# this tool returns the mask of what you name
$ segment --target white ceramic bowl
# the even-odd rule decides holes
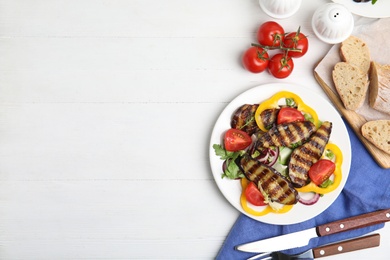
[[[274,18],[283,19],[283,18],[287,18],[291,16],[297,12],[300,7],[301,3],[301,0],[259,0],[259,3],[262,10],[268,15]]]
[[[328,3],[318,8],[313,15],[312,20],[312,25],[314,32],[319,39],[327,43],[334,44],[342,42],[350,36],[353,30],[354,26],[354,20],[352,15],[350,11],[344,6],[340,4],[334,3]]]

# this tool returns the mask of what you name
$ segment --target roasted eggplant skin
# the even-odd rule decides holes
[[[266,193],[271,200],[285,205],[292,205],[297,203],[299,198],[298,193],[290,182],[273,168],[269,166],[263,164],[258,161],[251,158],[248,154],[244,154],[244,155],[236,159],[236,163],[244,174],[248,180],[253,181],[262,191]]]
[[[274,108],[270,108],[272,109],[266,109],[260,113],[260,117],[265,128],[266,129],[268,130],[272,128],[275,124],[277,120],[278,113],[280,109]]]
[[[241,130],[251,135],[256,132],[260,130],[259,129],[255,120],[254,121],[254,116],[257,109],[259,105],[255,104],[251,105],[252,104],[245,104],[241,106],[233,113],[233,115],[231,121],[231,127],[237,129]]]
[[[294,148],[298,145],[306,141],[316,129],[314,124],[309,121],[296,121],[298,122],[293,122],[281,124],[276,125],[263,135],[256,141],[256,147],[265,147],[267,148],[273,146],[281,147],[281,146],[285,147]]]
[[[244,104],[237,109],[233,114],[231,121],[231,127],[237,129],[244,131],[250,135],[254,134],[260,130],[254,118],[256,110],[260,106],[257,104]],[[261,112],[260,116],[263,123],[266,129],[270,129],[274,126],[277,119],[277,116],[280,109],[273,108],[271,109],[267,109]]]
[[[332,123],[326,120],[317,130],[308,140],[307,142],[300,146],[294,149],[291,155],[289,165],[289,176],[292,182],[295,187],[301,187],[307,184],[308,180],[308,172],[311,166],[320,159],[325,149],[325,147],[329,140],[331,134],[332,128]]]

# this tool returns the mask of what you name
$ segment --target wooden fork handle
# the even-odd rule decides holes
[[[314,258],[318,258],[332,255],[344,253],[368,248],[376,247],[380,245],[380,235],[378,234],[374,234],[368,236],[356,238],[356,239],[349,240],[332,244],[323,246],[313,249],[313,254]]]

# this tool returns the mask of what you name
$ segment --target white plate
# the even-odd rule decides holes
[[[244,92],[227,105],[217,120],[211,135],[210,146],[210,160],[212,172],[215,180],[220,190],[227,200],[237,209],[248,216],[254,219],[265,223],[282,225],[298,223],[313,218],[322,212],[334,202],[342,190],[349,174],[351,159],[351,151],[349,135],[345,126],[339,114],[331,104],[321,96],[307,88],[290,84],[279,83],[277,84],[268,84],[256,87]],[[298,203],[288,212],[283,214],[270,213],[264,216],[253,216],[245,212],[242,208],[240,204],[241,185],[239,180],[232,180],[225,178],[221,179],[223,161],[219,157],[215,155],[214,149],[212,148],[213,144],[221,144],[224,134],[230,127],[230,120],[235,110],[243,104],[254,104],[259,103],[269,98],[274,94],[284,90],[292,92],[300,96],[305,103],[315,109],[321,121],[329,121],[333,123],[330,142],[337,144],[343,153],[342,176],[342,181],[338,188],[334,191],[324,195],[315,205],[308,206]]]
[[[371,2],[365,2],[359,3],[355,2],[352,0],[331,0],[336,3],[343,4],[351,13],[362,16],[372,18],[383,18],[390,17],[390,1],[388,0],[377,0],[377,1],[373,6]]]

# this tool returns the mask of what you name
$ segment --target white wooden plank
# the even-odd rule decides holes
[[[260,7],[256,1],[229,1],[225,3],[215,0],[186,1],[176,0],[165,1],[137,0],[105,0],[101,1],[91,0],[44,0],[26,1],[22,0],[6,1],[2,0],[0,4],[0,19],[2,26],[1,34],[13,37],[25,37],[48,36],[59,37],[66,36],[89,37],[93,36],[110,37],[124,36],[149,38],[154,37],[210,37],[231,36],[238,37],[247,34],[253,28],[253,17],[258,17],[261,13]],[[248,16],[241,16],[245,12]],[[243,32],[238,36],[236,32]]]
[[[221,38],[213,39],[205,38],[195,41],[185,38],[163,39],[157,44],[148,45],[148,39],[102,39],[95,45],[96,39],[73,38],[65,39],[12,39],[0,39],[0,44],[5,47],[0,49],[0,55],[4,61],[0,66],[0,88],[1,94],[0,101],[15,102],[154,102],[212,102],[229,101],[244,90],[262,84],[276,81],[267,71],[261,74],[248,73],[242,66],[239,58],[250,43],[249,38],[243,39],[239,38],[226,40]],[[279,81],[303,85],[312,88],[325,96],[313,77],[308,78],[306,70],[300,68],[309,61],[314,68],[317,60],[310,57],[318,54],[309,51],[306,57],[295,60],[295,69],[290,77]],[[169,46],[177,46],[174,50]],[[214,50],[215,46],[221,46]]]
[[[274,81],[268,73],[257,75],[246,72],[240,64],[240,58],[245,49],[256,40],[254,36],[258,25],[265,19],[256,1],[230,1],[222,5],[217,1],[207,1],[208,8],[202,8],[199,2],[187,1],[171,1],[167,3],[152,3],[148,1],[46,1],[42,0],[37,2],[21,1],[0,1],[0,8],[4,22],[0,22],[4,27],[4,37],[0,39],[1,46],[0,55],[4,60],[0,65],[0,100],[11,102],[132,102],[136,101],[149,102],[192,102],[196,100],[203,102],[226,102],[250,87]],[[309,51],[308,55],[296,61],[296,68],[292,76],[280,82],[302,83],[321,92],[313,77],[301,81],[306,72],[299,69],[306,62],[317,63],[318,49],[326,52],[327,48],[317,48],[316,53]],[[278,21],[294,31],[301,24],[303,32],[313,35],[310,24],[305,16],[297,17],[303,23],[292,24],[289,19]],[[157,20],[155,26],[158,30],[150,28],[150,23],[133,23],[132,19],[138,21]],[[313,37],[311,44],[322,45]],[[166,12],[171,12],[167,19]],[[207,92],[199,91],[206,88]]]
[[[222,3],[217,0],[208,0],[190,1],[174,0],[158,2],[150,0],[105,0],[101,1],[91,0],[37,0],[33,1],[17,0],[10,1],[2,0],[0,4],[0,19],[2,27],[1,34],[10,37],[139,37],[150,38],[183,37],[195,38],[208,37],[216,38],[221,37],[245,37],[249,34],[254,35],[257,28],[262,22],[273,19],[264,14],[256,0],[248,1],[230,1]],[[310,25],[310,18],[318,4],[306,1],[301,9],[305,11],[287,19],[279,20],[288,30],[294,30],[299,26]]]
[[[224,199],[217,189],[213,181],[192,180],[176,182],[169,181],[115,180],[55,181],[0,181],[0,196],[8,198],[0,204],[0,243],[2,247],[1,255],[3,259],[111,259],[158,258],[193,258],[194,254],[187,255],[188,252],[198,252],[197,258],[213,258],[217,253],[218,249],[215,244],[221,245],[224,239],[226,226],[237,218],[238,213]]]
[[[243,91],[254,86],[261,84],[261,76],[248,74],[239,68],[238,70],[199,69],[187,70],[160,70],[156,69],[144,70],[102,70],[86,71],[74,69],[57,72],[47,71],[37,69],[25,70],[1,71],[0,76],[0,102],[7,103],[18,103],[22,102],[31,103],[77,103],[81,102],[94,103],[98,102],[105,103],[211,103],[227,102]],[[243,74],[247,79],[241,79]]]
[[[181,104],[181,110],[177,112],[177,104],[145,104],[65,103],[53,104],[29,103],[2,106],[3,115],[0,127],[1,138],[0,167],[2,173],[0,183],[1,197],[6,198],[0,206],[0,228],[2,232],[0,243],[7,249],[3,252],[6,259],[13,259],[31,257],[36,259],[67,258],[79,257],[97,259],[152,257],[150,258],[185,256],[189,245],[200,250],[199,256],[209,258],[215,255],[219,247],[211,247],[210,237],[214,237],[214,243],[222,244],[225,234],[223,230],[234,221],[238,214],[220,194],[210,174],[207,151],[207,131],[197,132],[192,124],[210,125],[214,119],[213,113],[198,113],[210,110],[214,104]],[[156,146],[137,144],[153,136],[157,136]],[[191,152],[187,153],[178,152],[176,143],[185,143]],[[191,119],[191,124],[182,124],[183,115]],[[191,174],[192,164],[197,167],[197,175]],[[157,138],[159,133],[164,133],[163,137]],[[156,117],[156,111],[162,115]],[[147,250],[151,245],[154,250]]]
[[[237,58],[241,53],[240,41],[231,41],[213,55],[209,55],[207,49],[216,44],[223,44],[223,40],[216,40],[204,39],[200,42],[196,43],[188,39],[172,39],[161,41],[160,46],[147,48],[140,52],[147,43],[145,39],[134,41],[127,39],[122,39],[118,41],[107,40],[100,46],[93,46],[94,39],[69,39],[65,40],[53,39],[48,42],[43,39],[28,39],[24,41],[17,39],[7,39],[1,41],[10,48],[3,48],[0,53],[5,62],[0,64],[0,89],[2,93],[0,99],[9,102],[73,102],[77,101],[94,102],[193,102],[197,100],[204,102],[214,101],[230,89],[240,89],[240,75],[248,75],[249,82],[258,77],[245,72],[239,62],[231,62],[232,55],[228,55],[229,50],[235,50]],[[168,48],[172,45],[181,46],[173,50]],[[206,93],[200,90],[209,90]]]
[[[217,116],[216,112],[208,112],[216,109],[219,105],[207,103],[182,103],[179,110],[176,103],[133,104],[85,103],[37,104],[31,103],[2,106],[1,110],[4,117],[0,117],[0,169],[2,173],[0,179],[11,180],[114,179],[156,179],[165,180],[188,179],[211,179],[208,155],[209,137]],[[205,130],[199,131],[199,124]],[[194,173],[193,168],[199,169]]]

